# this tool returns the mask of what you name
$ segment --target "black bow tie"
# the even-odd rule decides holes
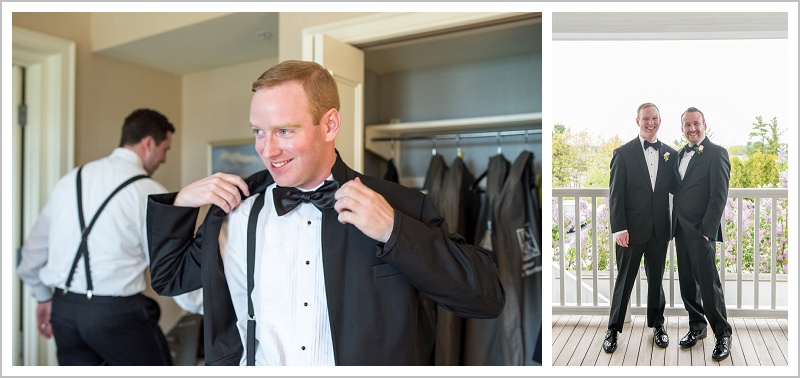
[[[278,215],[282,216],[297,207],[300,203],[309,202],[321,210],[333,207],[336,201],[334,195],[340,185],[335,181],[326,181],[321,187],[314,191],[306,192],[297,189],[293,187],[284,187],[276,186],[273,190],[273,196],[275,208]]]
[[[688,144],[686,144],[683,148],[684,152],[687,153],[694,151],[695,147],[696,146],[691,146]]]
[[[646,140],[644,142],[644,150],[646,151],[648,147],[652,147],[656,150],[659,150],[661,146],[661,142],[659,141],[657,141],[652,143]]]

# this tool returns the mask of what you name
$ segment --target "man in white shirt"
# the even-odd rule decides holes
[[[154,110],[139,108],[126,117],[122,129],[120,146],[108,156],[88,163],[68,173],[58,181],[22,248],[18,272],[21,279],[31,290],[38,302],[37,315],[39,333],[46,338],[55,336],[59,365],[171,365],[171,359],[165,337],[158,325],[160,309],[155,301],[141,294],[146,289],[145,272],[149,262],[145,224],[147,195],[166,192],[162,185],[148,177],[165,161],[175,129],[165,116]]]
[[[490,256],[480,248],[466,244],[462,237],[451,233],[427,194],[394,183],[357,173],[344,164],[333,144],[340,127],[338,90],[330,72],[314,62],[285,61],[267,70],[253,85],[250,118],[256,149],[267,169],[245,179],[221,172],[190,184],[177,193],[150,196],[148,207],[148,231],[151,259],[152,286],[160,295],[176,295],[203,287],[205,363],[212,365],[415,365],[417,318],[421,293],[461,317],[496,318],[504,308],[505,296]],[[194,233],[198,207],[213,204],[200,228]]]
[[[670,238],[669,194],[674,184],[672,173],[677,154],[675,150],[657,139],[657,134],[661,122],[659,109],[652,103],[643,103],[638,107],[636,122],[639,128],[639,135],[628,143],[614,150],[610,168],[609,195],[610,223],[616,245],[617,276],[612,296],[608,326],[602,347],[605,352],[612,353],[617,349],[617,334],[623,331],[628,303],[643,257],[647,283],[647,326],[653,328],[653,339],[656,346],[666,348],[670,341],[664,325],[664,312],[666,303],[662,285],[667,249]]]
[[[728,195],[731,166],[727,150],[723,147],[712,143],[706,136],[707,125],[704,114],[698,108],[690,107],[681,115],[681,129],[688,142],[678,155],[674,173],[676,184],[673,200],[672,227],[675,243],[681,296],[689,316],[689,332],[679,341],[682,348],[692,347],[707,336],[707,327],[711,327],[716,340],[711,356],[714,361],[724,360],[730,355],[732,328],[728,321],[722,281],[719,276],[716,260],[717,242],[723,242],[722,219]]]

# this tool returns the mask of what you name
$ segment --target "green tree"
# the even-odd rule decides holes
[[[738,157],[731,158],[731,172],[730,187],[735,188],[754,188],[766,186],[777,186],[779,182],[779,173],[777,159],[777,155],[765,155],[758,151],[750,155],[745,161],[741,161]]]
[[[732,146],[728,148],[729,155],[731,158],[735,156],[740,156],[744,157],[748,155],[746,155],[745,146],[738,145],[736,146]]]
[[[602,140],[599,146],[595,149],[593,149],[591,159],[587,160],[589,165],[581,186],[588,188],[607,188],[609,184],[610,172],[610,163],[614,152],[612,151],[625,143],[616,135],[606,140]]]
[[[749,135],[750,139],[741,151],[732,148],[728,151],[731,156],[731,174],[730,187],[747,188],[754,188],[772,185],[776,186],[780,182],[779,173],[788,169],[788,164],[779,164],[778,159],[781,147],[785,147],[786,143],[780,143],[780,139],[785,130],[778,130],[777,116],[768,123],[764,123],[761,116],[755,116],[756,120]],[[735,151],[739,157],[733,157]],[[733,160],[738,159],[738,163]]]
[[[746,188],[745,181],[750,179],[745,177],[747,174],[747,172],[743,171],[744,165],[741,159],[737,156],[733,156],[730,158],[731,168],[731,174],[729,184],[729,188]]]
[[[766,155],[772,154],[777,155],[778,149],[780,146],[780,137],[784,131],[778,130],[778,126],[777,117],[775,117],[768,123],[764,123],[761,115],[756,116],[756,121],[753,125],[753,128],[749,135],[750,140],[747,144],[746,149],[749,155],[758,151]]]
[[[577,156],[575,148],[568,143],[569,135],[569,130],[563,124],[555,124],[552,138],[552,169],[553,173],[552,182],[553,187],[569,187],[571,183],[572,171],[576,168],[575,163]]]

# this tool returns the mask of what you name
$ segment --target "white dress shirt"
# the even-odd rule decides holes
[[[650,179],[651,187],[655,191],[655,184],[658,170],[659,162],[659,151],[654,148],[650,148],[644,149],[644,140],[640,134],[639,139],[640,145],[644,150],[644,155]],[[629,231],[626,229],[613,233],[612,237],[624,233]],[[658,141],[657,138],[654,142]]]
[[[679,166],[678,168],[681,179],[683,179],[691,159],[694,155],[695,154],[695,150],[693,149],[689,152],[684,152],[680,162],[679,161]],[[700,142],[695,145],[691,145],[693,147],[697,145],[700,145],[705,138],[705,136]]]
[[[143,292],[146,287],[144,272],[149,263],[146,229],[146,198],[150,194],[167,192],[161,184],[151,179],[142,179],[131,184],[121,191],[108,203],[91,230],[88,241],[89,260],[94,295],[107,296],[129,296]],[[81,232],[77,208],[76,179],[77,169],[73,169],[58,181],[22,248],[18,272],[20,277],[32,290],[33,294],[38,301],[47,301],[52,297],[51,288],[64,288],[81,240]],[[115,148],[111,155],[85,164],[82,173],[83,211],[85,223],[87,227],[102,203],[115,188],[131,177],[146,173],[141,160],[133,151],[123,148]],[[87,293],[87,283],[82,256],[76,267],[69,290],[81,294]]]
[[[258,231],[256,245],[254,288],[252,296],[256,321],[256,365],[335,365],[331,332],[326,297],[322,253],[321,230],[322,212],[311,203],[304,203],[283,216],[278,216],[274,209],[272,189],[274,184],[265,191],[264,205],[258,216]],[[220,232],[219,243],[228,284],[237,318],[237,326],[242,342],[246,346],[247,309],[247,225],[251,209],[256,196],[251,196],[245,200],[225,218]],[[239,364],[246,365],[246,349]]]
[[[658,170],[659,162],[659,151],[651,147],[644,150],[644,154],[652,189],[655,190],[655,184]],[[643,149],[644,147],[644,139],[639,135],[639,140]],[[657,138],[654,142],[658,142]]]

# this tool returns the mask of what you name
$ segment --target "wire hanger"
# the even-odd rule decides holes
[[[456,137],[457,155],[458,158],[463,158],[464,153],[460,145],[460,135],[457,135]]]
[[[524,132],[524,136],[525,150],[529,151],[531,150],[530,147],[528,137],[528,130],[525,130]]]
[[[390,160],[394,158],[395,156],[395,139],[391,139],[390,144]]]
[[[499,132],[498,131],[496,135],[497,149],[497,155],[501,155],[502,154],[501,139],[501,133]]]
[[[434,157],[437,153],[436,146],[436,139],[434,136],[432,139],[431,137],[432,145],[432,154]]]

